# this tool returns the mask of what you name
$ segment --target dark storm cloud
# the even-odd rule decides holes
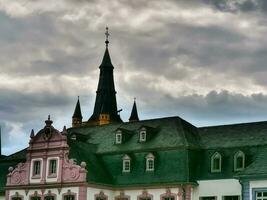
[[[240,11],[243,12],[256,11],[260,11],[264,13],[266,12],[267,4],[266,0],[203,0],[204,2],[214,6],[216,8],[222,11],[231,12],[236,12]]]

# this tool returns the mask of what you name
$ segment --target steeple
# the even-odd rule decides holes
[[[138,112],[137,113],[136,99],[134,99],[134,102],[131,113],[129,120],[130,122],[135,121],[139,121]]]
[[[122,122],[122,121],[118,113],[117,106],[116,97],[116,93],[114,83],[113,70],[114,68],[111,61],[109,53],[108,46],[109,42],[108,37],[110,35],[108,31],[108,27],[106,27],[106,33],[105,31],[106,38],[106,42],[105,40],[106,47],[103,59],[101,65],[99,66],[100,70],[100,73],[98,85],[96,96],[95,104],[93,113],[88,122],[90,124],[99,124],[100,116],[102,109],[105,108],[105,114],[108,114],[110,118],[110,122]]]
[[[82,123],[82,117],[83,119],[81,112],[79,97],[78,95],[78,98],[74,112],[72,118],[72,126],[75,127],[80,126]]]

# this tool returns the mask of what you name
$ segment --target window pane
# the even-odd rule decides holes
[[[41,162],[39,161],[34,161],[33,168],[33,175],[40,175],[40,166]]]
[[[266,197],[267,197],[267,192],[263,192],[263,196]]]
[[[236,168],[239,169],[243,168],[243,157],[242,156],[238,156],[236,160]]]
[[[209,197],[202,197],[199,199],[204,200],[215,200],[216,199],[215,196],[211,196]]]
[[[96,200],[106,200],[106,198],[104,197],[96,197]]]
[[[220,170],[220,159],[218,158],[214,158],[213,163],[213,170]]]
[[[175,197],[173,196],[166,196],[162,198],[164,199],[162,200],[175,200]]]
[[[49,174],[56,174],[57,164],[57,160],[50,160],[49,169]]]
[[[149,197],[143,197],[139,198],[139,200],[151,200],[151,198]]]
[[[41,197],[31,197],[31,200],[41,200]]]
[[[45,196],[45,198],[43,199],[48,200],[54,200],[54,196]]]
[[[65,195],[64,198],[64,200],[75,200],[75,199],[74,195]]]
[[[12,197],[12,200],[22,200],[22,198],[20,197]]]
[[[224,200],[238,200],[239,198],[239,196],[237,195],[233,196],[224,196]]]

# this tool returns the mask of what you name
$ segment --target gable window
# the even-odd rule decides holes
[[[154,171],[154,160],[155,158],[153,154],[151,153],[149,153],[146,157],[146,171]]]
[[[211,158],[211,172],[221,172],[221,153],[220,155],[217,151],[216,154],[215,152]]]
[[[139,141],[141,142],[145,142],[146,140],[146,129],[145,128],[141,128],[139,134]]]
[[[117,144],[121,144],[122,142],[122,132],[119,130],[118,132],[117,130],[115,143]]]
[[[234,156],[234,170],[237,171],[242,171],[245,167],[245,155],[242,151],[238,151]]]
[[[131,168],[131,158],[127,155],[126,154],[123,158],[123,167],[122,165],[123,169],[122,171],[125,172],[130,172]]]
[[[49,161],[49,175],[56,175],[57,171],[57,160],[55,159],[53,159]]]
[[[41,170],[41,161],[37,160],[38,161],[34,161],[33,164],[33,176],[40,176]]]

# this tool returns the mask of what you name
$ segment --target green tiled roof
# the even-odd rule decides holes
[[[257,155],[256,156],[255,160],[243,171],[237,174],[236,177],[241,178],[266,178],[267,176],[267,147],[263,147],[265,148],[260,148]]]
[[[207,149],[226,148],[240,147],[253,146],[267,145],[267,122],[255,122],[253,123],[247,123],[239,124],[227,125],[208,127],[203,127],[198,129],[201,140],[201,145],[202,143],[203,148]]]

